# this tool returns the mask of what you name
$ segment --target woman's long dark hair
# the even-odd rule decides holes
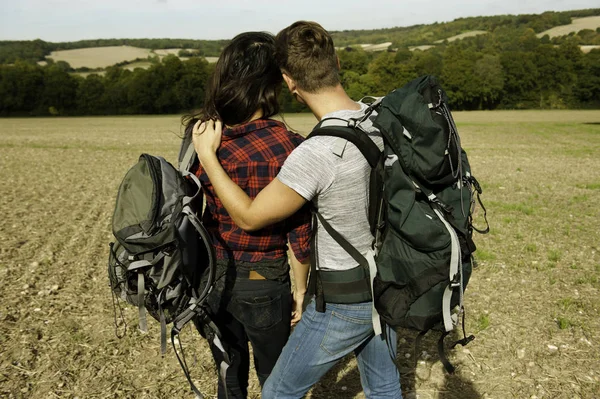
[[[271,34],[262,32],[247,32],[238,35],[224,48],[216,64],[215,70],[208,83],[203,108],[199,114],[186,116],[182,119],[184,126],[187,126],[186,133],[197,120],[217,119],[230,126],[248,122],[258,109],[262,110],[263,118],[268,118],[279,113],[278,95],[281,89],[282,79],[281,73],[275,61],[275,39]]]

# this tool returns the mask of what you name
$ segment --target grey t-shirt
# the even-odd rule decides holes
[[[292,152],[286,160],[277,177],[281,182],[294,190],[317,207],[322,216],[358,250],[365,256],[373,240],[368,221],[368,206],[369,182],[371,167],[355,145],[340,138],[325,136],[317,136],[305,141]],[[318,265],[321,270],[347,270],[359,265],[325,230],[320,223],[317,232]],[[359,126],[383,150],[383,141],[379,132],[373,125],[375,113]],[[348,119],[364,117],[365,104],[359,103],[362,110],[340,110],[324,116],[323,119],[330,118]]]

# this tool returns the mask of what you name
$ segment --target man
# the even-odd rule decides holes
[[[241,228],[252,231],[284,219],[293,214],[307,202],[311,201],[321,217],[363,255],[367,255],[373,241],[368,220],[368,200],[370,167],[363,155],[355,146],[342,139],[326,136],[319,136],[307,140],[294,150],[285,162],[277,177],[252,200],[234,183],[230,180],[214,155],[220,143],[222,125],[218,120],[195,126],[194,143],[203,166],[218,196],[233,219]],[[378,326],[373,317],[368,283],[352,295],[353,301],[332,294],[336,285],[348,280],[351,275],[364,270],[327,232],[321,220],[316,228],[316,244],[312,247],[322,281],[324,304],[312,299],[286,345],[263,389],[263,398],[300,398],[338,361],[351,351],[355,353],[361,375],[361,383],[367,398],[401,398],[399,377],[384,336],[374,334]],[[330,35],[317,23],[300,21],[281,31],[276,38],[278,64],[288,87],[297,100],[306,104],[318,120],[333,118],[347,120],[363,116],[367,105],[352,101],[342,87],[339,78],[339,61]],[[383,148],[382,139],[368,118],[360,126],[379,148]],[[394,354],[396,337],[394,331],[387,331],[389,340]],[[357,302],[356,297],[364,298]]]

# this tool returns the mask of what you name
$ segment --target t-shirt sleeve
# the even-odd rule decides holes
[[[305,141],[293,151],[285,161],[277,176],[282,183],[291,188],[309,202],[318,194],[330,187],[334,179],[335,174],[334,155],[321,137],[317,137]]]
[[[307,204],[286,221],[289,223],[290,230],[288,234],[288,240],[292,250],[300,263],[308,263],[310,255],[311,223],[311,211],[309,205]]]

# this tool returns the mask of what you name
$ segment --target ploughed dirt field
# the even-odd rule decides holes
[[[480,180],[492,230],[487,236],[476,236],[478,264],[465,295],[467,332],[477,335],[472,344],[449,351],[450,358],[459,368],[454,376],[444,375],[436,350],[436,337],[425,339],[417,356],[402,349],[397,356],[405,363],[416,362],[416,378],[403,378],[404,385],[422,398],[600,398],[600,111],[457,112],[455,116],[475,176]],[[176,161],[180,130],[178,116],[148,117],[0,119],[0,398],[193,398],[171,347],[164,358],[160,357],[159,324],[151,321],[148,335],[137,330],[137,308],[123,306],[127,328],[123,339],[115,337],[115,329],[124,332],[124,324],[115,325],[106,269],[111,218],[117,189],[124,174],[144,151]],[[181,337],[195,382],[208,398],[216,395],[216,373],[207,345],[191,326],[187,326]],[[310,391],[313,398],[364,398],[355,360],[349,356]],[[285,116],[291,127],[305,134],[316,120],[307,114]],[[252,373],[250,397],[260,398],[259,384]],[[399,340],[410,348],[410,333]]]

